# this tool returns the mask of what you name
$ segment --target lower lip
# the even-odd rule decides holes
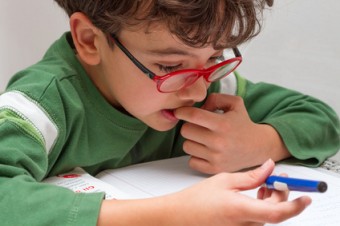
[[[173,110],[162,110],[161,112],[164,117],[173,122],[177,122],[178,120],[175,116]]]

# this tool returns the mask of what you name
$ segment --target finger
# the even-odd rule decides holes
[[[189,140],[195,141],[195,142],[203,144],[209,144],[213,138],[214,139],[216,137],[212,131],[211,130],[195,124],[189,123],[184,123],[182,127],[180,132],[183,137]]]
[[[272,203],[285,201],[288,200],[289,195],[289,191],[281,191],[271,190],[267,189],[268,191],[266,195],[265,200],[272,202]]]
[[[272,202],[278,202],[282,201],[287,200],[289,195],[289,191],[278,191],[271,189],[269,189],[264,186],[258,190],[257,197],[259,199],[266,199],[270,197]],[[286,176],[289,176],[285,173],[281,173],[280,176],[288,177]],[[274,175],[276,174],[271,174]]]
[[[211,165],[207,160],[193,156],[191,156],[189,161],[189,165],[191,168],[203,173],[208,174],[214,174],[215,172]]]
[[[267,197],[267,193],[266,195],[268,189],[264,187],[260,187],[257,193],[257,199],[261,199],[261,200]]]
[[[211,155],[211,152],[213,151],[208,150],[207,147],[201,144],[190,140],[185,140],[183,144],[183,148],[184,152],[188,154],[189,155],[199,158],[209,160]]]
[[[269,189],[264,186],[263,186],[258,190],[257,194],[257,198],[260,199],[265,199],[271,196],[272,194],[272,190]]]
[[[264,200],[274,203],[282,202],[287,200],[289,195],[289,191],[278,191],[270,189],[263,187],[263,196],[261,198]],[[258,198],[260,199],[259,195]]]
[[[202,150],[204,147],[205,151],[210,150],[211,152],[207,154],[211,155],[213,150],[218,150],[220,147],[220,150],[225,150],[225,145],[226,139],[223,137],[219,136],[218,131],[213,131],[209,129],[190,123],[184,123],[180,131],[180,134],[188,141],[190,141],[197,144],[198,145],[202,145]],[[192,150],[196,152],[196,150],[194,150],[193,144],[188,146],[186,150],[192,149],[190,150]],[[187,143],[190,144],[192,143]]]
[[[272,204],[273,206],[272,210],[268,216],[268,208],[267,210],[267,214],[264,214],[264,218],[265,217],[263,222],[276,223],[277,223],[281,222],[298,215],[303,211],[310,205],[312,201],[310,197],[304,196],[296,199],[292,201],[281,202],[277,204]],[[264,211],[265,213],[265,208]]]
[[[213,112],[217,110],[221,110],[225,112],[232,110],[230,109],[235,109],[236,105],[237,107],[240,102],[243,102],[241,97],[224,94],[215,94],[217,93],[209,95],[206,101],[202,107],[202,109],[205,109]]]
[[[231,174],[229,183],[232,187],[232,188],[240,190],[247,190],[255,188],[263,184],[266,179],[272,172],[274,168],[275,164],[271,159],[269,159],[261,166],[253,170],[251,170],[244,172]]]
[[[300,214],[311,202],[310,198],[306,196],[302,196],[292,201],[286,201],[278,203],[273,203],[262,200],[258,200],[254,199],[249,201],[250,197],[240,197],[238,200],[241,207],[242,205],[242,212],[244,216],[248,216],[250,222],[251,221],[265,223],[278,223]]]
[[[220,126],[220,120],[224,120],[223,119],[222,115],[202,109],[193,107],[183,107],[176,109],[174,112],[175,117],[181,120],[206,128],[210,130],[214,130]]]
[[[278,191],[270,189],[266,189],[267,191],[265,199],[266,198],[271,197],[271,199],[273,202],[277,202],[285,200],[287,200],[289,195],[289,191]],[[280,176],[286,177],[289,176],[285,173],[281,173]]]

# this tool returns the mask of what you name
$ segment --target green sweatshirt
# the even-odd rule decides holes
[[[71,170],[75,167],[81,167],[93,175],[104,169],[121,167],[142,162],[183,155],[182,147],[183,139],[179,133],[181,123],[171,130],[164,132],[155,131],[140,121],[113,108],[101,95],[89,78],[74,54],[69,33],[66,33],[52,45],[40,62],[16,74],[11,80],[6,91],[0,97],[0,213],[1,225],[63,225],[95,225],[103,197],[102,193],[88,194],[74,193],[67,189],[39,182],[44,178]],[[326,105],[320,101],[297,92],[265,83],[253,83],[236,74],[231,74],[221,83],[212,83],[207,93],[220,92],[242,96],[250,116],[254,122],[271,124],[278,131],[293,157],[289,161],[308,166],[317,166],[339,149],[339,120],[336,114]],[[203,103],[197,103],[198,107]]]

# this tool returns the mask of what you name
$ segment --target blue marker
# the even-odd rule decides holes
[[[265,184],[265,186],[270,189],[273,189],[283,191],[292,191],[313,192],[318,192],[322,193],[326,191],[327,189],[327,183],[322,181],[309,180],[286,177],[278,176],[270,176],[266,179]]]

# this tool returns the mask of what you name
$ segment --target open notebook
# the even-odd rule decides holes
[[[208,177],[189,168],[187,163],[188,156],[175,158],[144,163],[113,170],[104,170],[95,177],[93,177],[79,168],[69,173],[45,179],[44,182],[50,183],[69,188],[76,192],[106,192],[106,198],[127,199],[144,198],[163,195],[181,190],[194,184]],[[278,174],[284,172],[292,177],[296,177],[317,180],[322,180],[328,182],[328,190],[324,193],[314,193],[290,192],[290,200],[305,194],[309,195],[313,200],[312,204],[302,213],[298,216],[284,222],[278,225],[293,226],[309,226],[324,225],[331,226],[340,225],[340,216],[338,212],[340,209],[340,175],[321,169],[314,169],[298,166],[294,166],[281,164],[276,164],[275,173]],[[243,193],[256,198],[257,189],[244,192]]]

